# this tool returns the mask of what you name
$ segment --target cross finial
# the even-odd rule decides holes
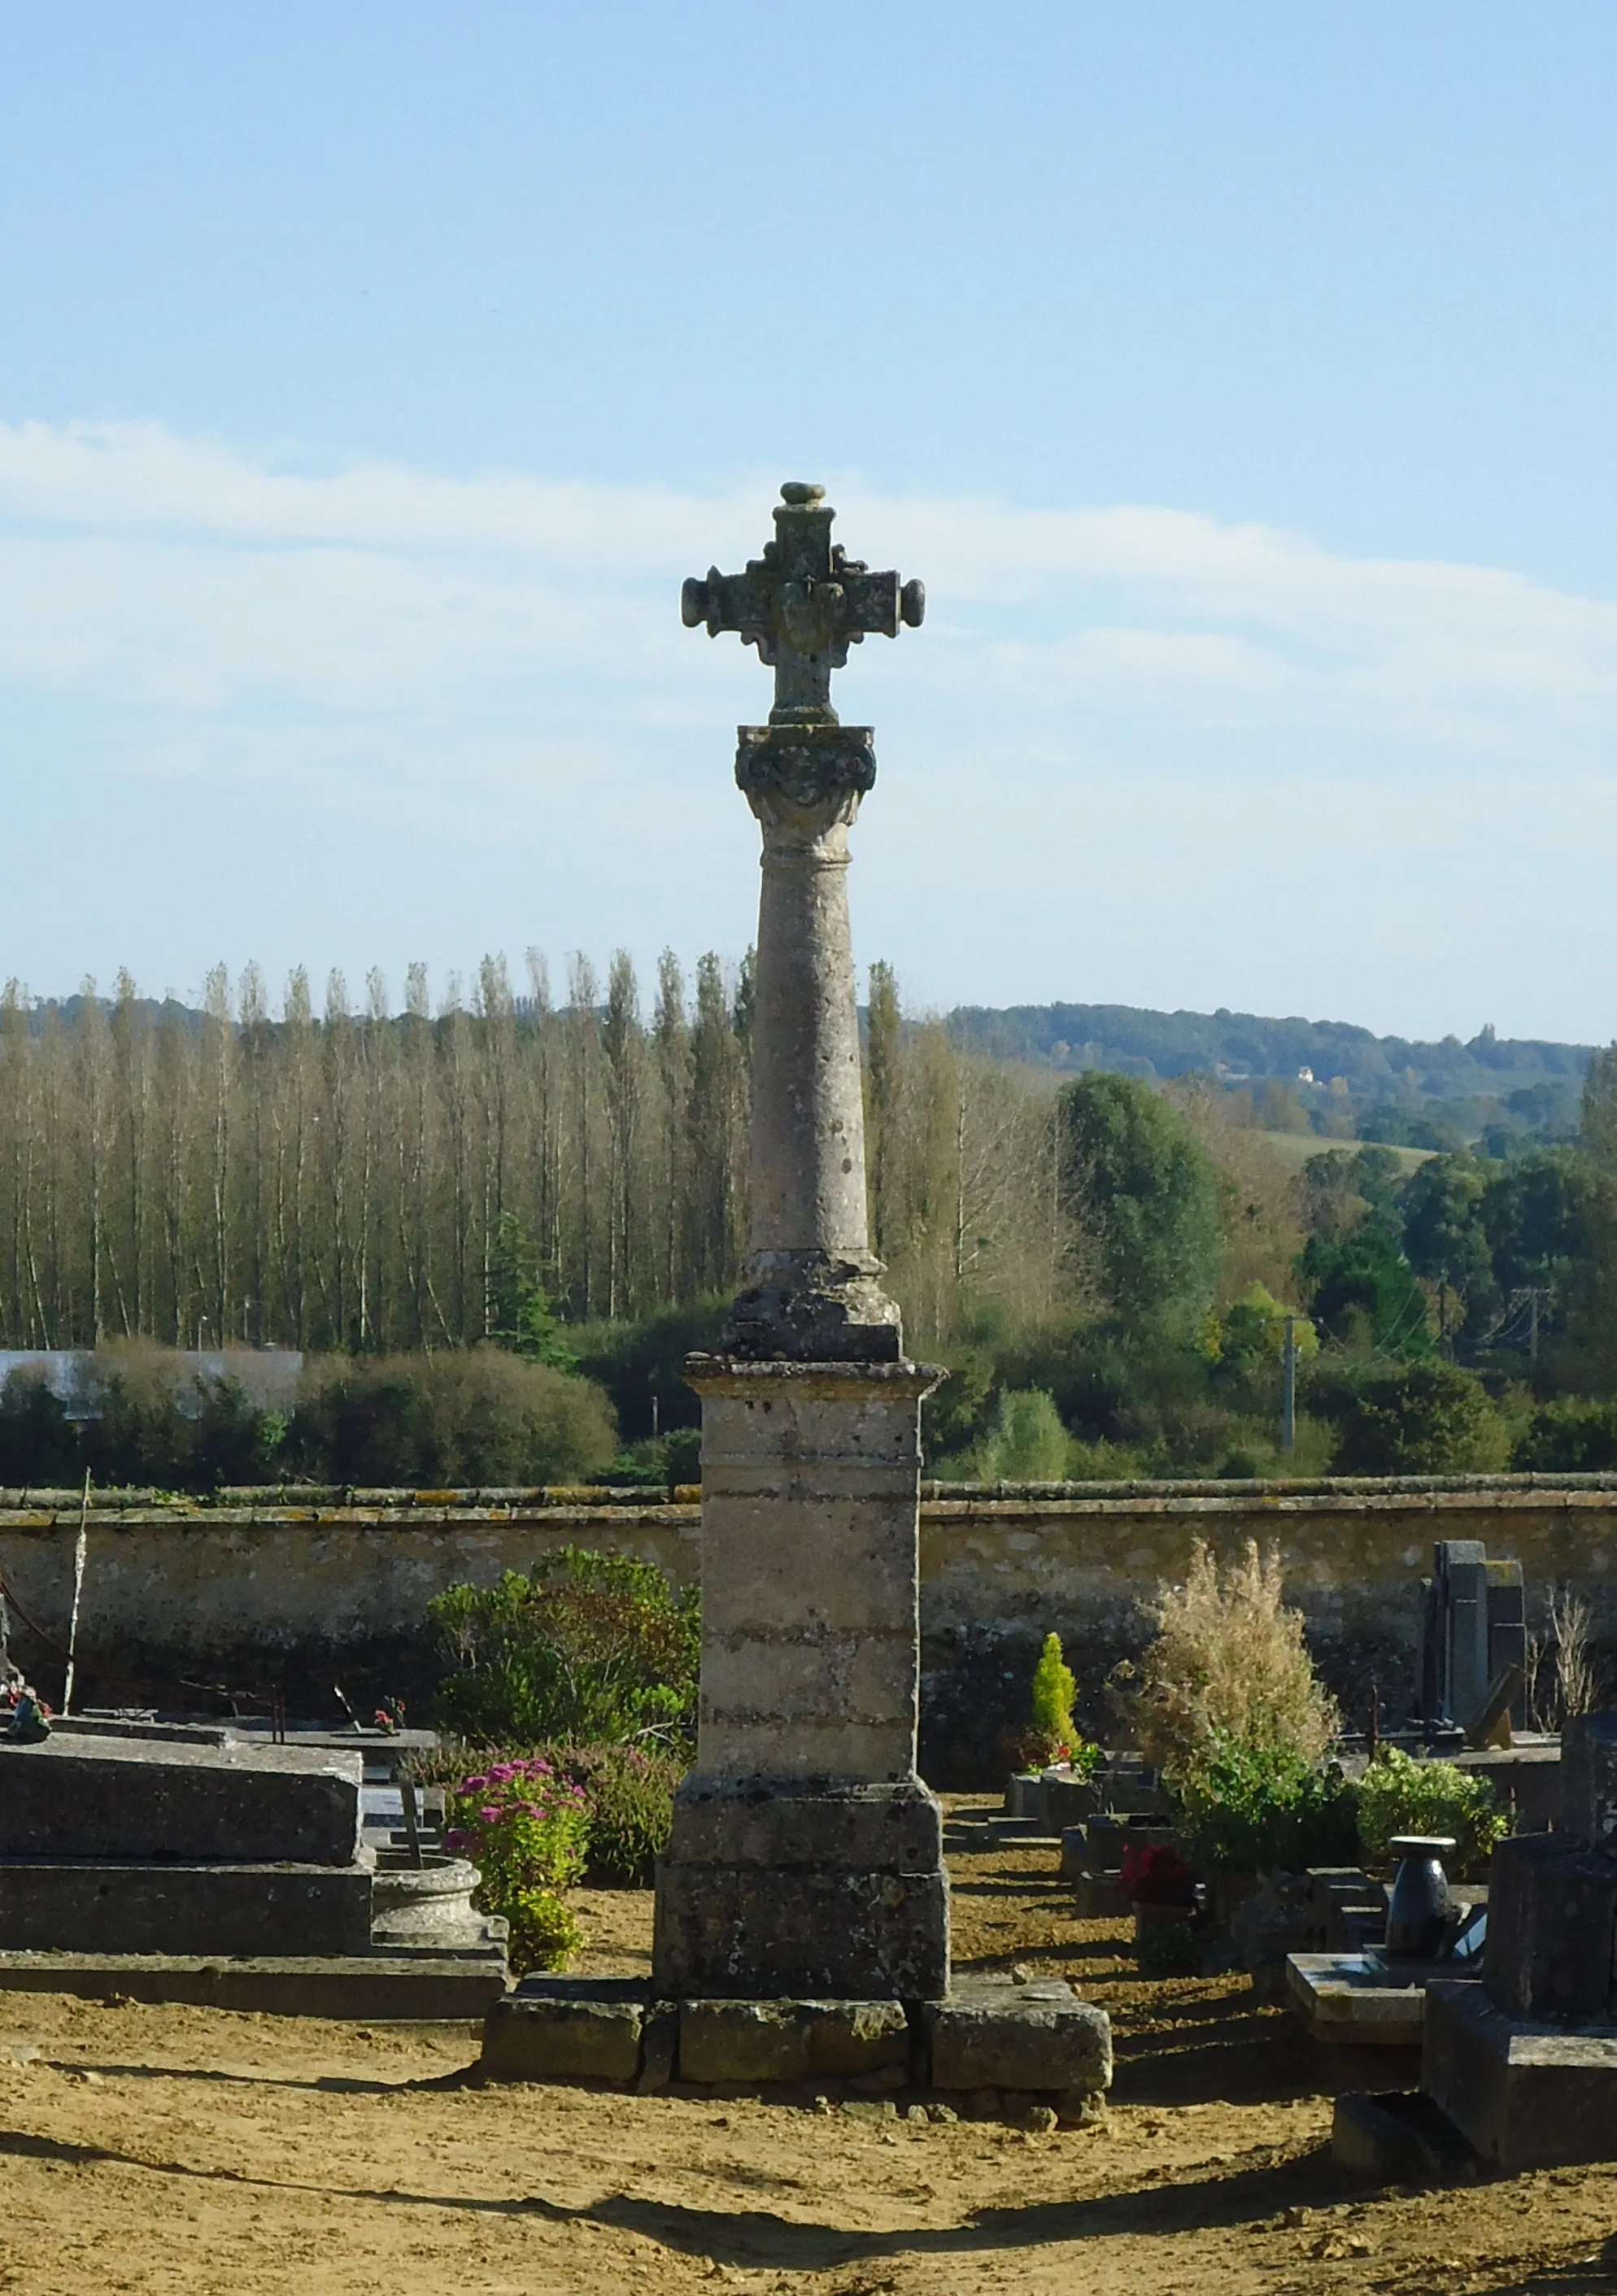
[[[924,587],[918,579],[901,583],[896,571],[872,572],[830,539],[834,511],[825,504],[823,486],[793,480],[782,486],[782,503],[775,508],[776,538],[738,575],[722,575],[716,567],[684,583],[680,610],[685,627],[706,626],[710,636],[731,630],[759,648],[760,659],[776,671],[772,725],[838,723],[830,693],[831,673],[845,665],[849,648],[871,632],[896,637],[900,624],[918,627],[924,617]]]

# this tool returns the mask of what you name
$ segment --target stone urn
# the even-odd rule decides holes
[[[1453,1837],[1393,1837],[1387,1846],[1399,1858],[1389,1901],[1385,1948],[1389,1955],[1430,1959],[1436,1954],[1452,1910],[1451,1896],[1441,1858],[1457,1847]]]
[[[481,1949],[503,1941],[505,1925],[472,1908],[472,1897],[482,1876],[467,1859],[443,1852],[424,1851],[419,1867],[412,1863],[407,1850],[395,1849],[378,1851],[373,1887],[373,1941],[380,1947],[439,1948],[447,1953]]]

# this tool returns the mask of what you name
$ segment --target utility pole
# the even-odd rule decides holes
[[[1284,1388],[1283,1396],[1282,1450],[1288,1456],[1293,1453],[1295,1432],[1295,1399],[1297,1353],[1295,1316],[1289,1315],[1285,1316],[1283,1357]]]

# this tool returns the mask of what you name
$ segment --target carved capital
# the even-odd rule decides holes
[[[874,784],[875,770],[873,728],[820,724],[739,727],[735,778],[766,831],[784,832],[793,839],[812,840],[855,820],[862,797]]]

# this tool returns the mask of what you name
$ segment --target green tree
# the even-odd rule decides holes
[[[1076,1677],[1064,1661],[1060,1636],[1053,1631],[1046,1635],[1032,1681],[1030,1695],[1030,1719],[1032,1729],[1046,1739],[1053,1754],[1073,1749],[1079,1737],[1072,1712],[1077,1688]]]
[[[488,1261],[488,1318],[490,1336],[496,1343],[527,1359],[565,1371],[577,1369],[578,1358],[569,1344],[542,1279],[539,1252],[520,1216],[507,1211],[498,1220]]]
[[[1403,1193],[1403,1249],[1415,1272],[1438,1287],[1440,1338],[1448,1339],[1461,1325],[1470,1334],[1482,1332],[1497,1306],[1499,1294],[1485,1217],[1488,1180],[1469,1154],[1435,1156],[1413,1173]]]
[[[1609,1171],[1617,1172],[1617,1042],[1595,1054],[1584,1076],[1580,1130],[1583,1146],[1598,1165]]]
[[[1359,1379],[1342,1423],[1342,1437],[1334,1464],[1341,1472],[1372,1475],[1432,1474],[1489,1471],[1503,1467],[1507,1451],[1505,1423],[1479,1380],[1462,1367],[1433,1358]]]
[[[1059,1100],[1061,1175],[1066,1198],[1096,1248],[1104,1291],[1113,1312],[1129,1330],[1190,1333],[1212,1304],[1221,1253],[1219,1182],[1213,1163],[1184,1118],[1160,1095],[1137,1078],[1094,1072],[1063,1088]]]
[[[1362,1337],[1382,1353],[1419,1355],[1430,1346],[1426,1300],[1414,1272],[1399,1246],[1376,1219],[1367,1219],[1342,1235],[1310,1235],[1298,1263],[1300,1275],[1311,1287],[1313,1316],[1331,1337],[1342,1341]]]

